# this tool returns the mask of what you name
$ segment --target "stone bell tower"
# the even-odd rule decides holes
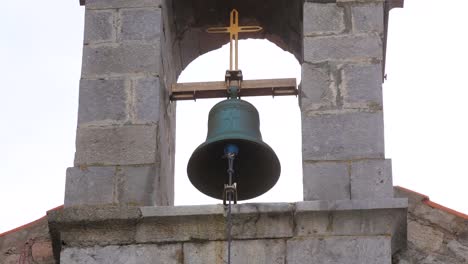
[[[384,155],[384,140],[382,90],[389,11],[394,7],[402,7],[402,0],[325,0],[231,1],[210,0],[190,1],[164,0],[81,0],[80,4],[86,8],[84,45],[76,145],[75,165],[67,170],[65,208],[48,214],[53,233],[55,259],[61,263],[223,263],[226,259],[226,220],[223,205],[173,206],[174,186],[175,103],[169,101],[171,89],[182,69],[198,56],[219,47],[229,41],[223,36],[208,35],[206,28],[225,24],[227,15],[233,7],[243,14],[242,24],[260,24],[264,30],[252,36],[267,39],[295,55],[302,64],[302,82],[299,88],[299,102],[302,116],[303,184],[304,201],[293,203],[240,204],[233,207],[232,247],[234,263],[322,263],[391,264],[393,254],[406,246],[406,199],[393,198],[391,163]]]

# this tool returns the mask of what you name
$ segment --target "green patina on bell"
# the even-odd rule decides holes
[[[195,150],[190,159],[187,168],[187,173],[192,184],[203,193],[214,198],[223,199],[224,184],[227,183],[227,172],[228,166],[226,161],[223,157],[226,144],[235,144],[239,149],[234,166],[235,174],[234,180],[237,184],[237,190],[238,200],[244,200],[253,198],[263,194],[273,187],[279,178],[281,169],[279,161],[274,151],[267,144],[262,141],[258,112],[252,104],[237,98],[221,101],[213,107],[209,114],[207,140]]]

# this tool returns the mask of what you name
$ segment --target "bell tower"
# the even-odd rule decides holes
[[[54,241],[54,252],[57,262],[70,263],[226,263],[232,253],[231,263],[344,263],[355,264],[392,263],[392,254],[406,246],[406,214],[407,200],[393,197],[391,161],[385,158],[382,92],[389,13],[392,8],[404,6],[402,0],[324,0],[232,1],[209,0],[195,1],[155,0],[81,0],[80,4],[86,8],[84,45],[76,144],[75,165],[67,170],[65,208],[48,214]],[[174,157],[176,100],[210,97],[225,92],[224,81],[209,88],[176,83],[178,74],[196,57],[229,42],[228,34],[211,34],[209,29],[226,27],[227,17],[234,9],[240,13],[238,24],[249,26],[249,37],[268,39],[296,56],[302,65],[302,81],[298,88],[288,80],[268,81],[269,92],[298,93],[302,124],[303,187],[304,201],[289,203],[238,204],[233,206],[231,218],[226,218],[226,209],[224,205],[173,206],[174,188]],[[255,82],[244,82],[240,91],[256,93],[264,87]]]

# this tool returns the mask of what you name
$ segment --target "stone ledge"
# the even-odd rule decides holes
[[[54,247],[60,247],[81,249],[95,247],[153,244],[202,243],[209,243],[227,240],[226,230],[227,222],[224,206],[219,205],[138,207],[94,206],[87,207],[81,206],[67,208],[48,213],[49,228],[54,235]],[[387,237],[391,244],[391,253],[406,247],[406,199],[380,199],[369,201],[360,200],[332,201],[314,201],[291,203],[263,203],[241,204],[233,206],[232,235],[233,240],[250,240],[293,239],[319,240],[325,238],[380,236]]]
[[[85,5],[87,9],[113,9],[120,8],[141,7],[159,7],[162,5],[161,0],[80,0],[80,5]]]
[[[176,206],[156,206],[134,207],[130,206],[126,207],[112,206],[77,206],[48,212],[49,222],[58,223],[81,223],[85,221],[91,224],[94,222],[130,220],[144,220],[150,218],[183,217],[183,218],[203,216],[226,216],[225,210],[223,204],[214,204],[210,205]],[[408,205],[408,199],[404,198],[389,198],[387,199],[357,200],[317,201],[308,201],[293,203],[250,203],[233,205],[232,210],[233,215],[270,214],[285,214],[291,216],[298,213],[302,213],[327,211],[373,210],[380,209],[406,209]]]
[[[357,210],[362,210],[385,209],[402,209],[408,207],[408,200],[405,198],[389,198],[387,199],[358,200],[349,200],[327,201],[310,201],[298,202],[295,209],[296,213],[301,212],[301,213],[313,211],[334,211]]]

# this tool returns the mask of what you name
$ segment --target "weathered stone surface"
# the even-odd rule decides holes
[[[133,82],[134,88],[135,118],[137,123],[154,123],[158,122],[160,114],[160,107],[161,109],[160,100],[161,100],[160,95],[161,91],[160,82],[160,78],[149,77],[151,78],[142,78],[138,79]]]
[[[123,9],[120,11],[121,19],[121,26],[120,39],[124,41],[140,40],[141,41],[152,41],[159,40],[161,29],[161,10],[158,8],[148,8],[144,9]]]
[[[303,180],[304,200],[308,201],[311,200],[343,200],[350,199],[350,179],[348,171],[348,164],[345,162],[316,162],[310,163],[308,162],[303,164]]]
[[[182,245],[178,244],[172,244],[168,245],[136,245],[114,246],[109,246],[103,247],[97,246],[85,248],[65,248],[61,254],[61,263],[64,264],[121,264],[144,264],[148,263],[161,264],[182,264]]]
[[[444,234],[440,231],[429,226],[426,226],[416,221],[408,221],[408,240],[415,244],[419,248],[428,251],[436,251],[440,250],[443,244]]]
[[[317,109],[330,107],[336,105],[336,86],[335,82],[331,78],[329,70],[325,68],[321,68],[307,63],[302,63],[302,79],[300,89],[300,105],[302,111],[315,110]]]
[[[372,109],[382,109],[382,69],[381,64],[360,65],[350,64],[343,67],[342,74],[342,84],[341,88],[343,97],[346,104],[351,104],[351,106],[357,106],[364,105]]]
[[[132,206],[106,205],[99,205],[95,206],[85,206],[64,208],[60,210],[47,211],[48,222],[54,225],[64,224],[68,227],[77,224],[81,226],[84,221],[88,221],[90,223],[101,223],[107,221],[120,222],[133,221],[141,217],[140,207]]]
[[[137,206],[168,205],[163,201],[156,200],[155,192],[166,192],[166,190],[162,190],[158,184],[160,176],[157,169],[154,165],[148,165],[144,166],[140,165],[138,166],[118,166],[71,168],[67,169],[67,175],[65,195],[65,207],[77,206],[104,205],[117,204],[129,206]]]
[[[23,226],[5,233],[0,234],[0,263],[5,264],[31,263],[44,264],[55,264],[52,248],[52,244],[48,226],[47,219],[43,217],[42,218]]]
[[[379,3],[387,1],[385,0],[329,0],[338,3],[354,3]],[[306,0],[309,1],[329,1],[327,0]]]
[[[86,10],[85,17],[84,43],[84,44],[106,42],[115,41],[116,35],[114,24],[114,11],[106,11]]]
[[[293,212],[293,206],[289,204],[277,203],[279,204],[245,204],[242,206],[235,206],[233,209],[233,219],[232,234],[233,238],[240,239],[269,238],[273,238],[292,237],[294,233],[294,222],[290,212]]]
[[[356,5],[351,7],[352,21],[353,29],[355,32],[372,31],[379,33],[383,33],[384,27],[384,10],[383,3],[369,3],[362,5]]]
[[[390,160],[363,160],[359,161],[355,161],[351,163],[351,171],[350,173],[351,177],[351,199],[365,199],[388,198],[393,197],[392,170]]]
[[[359,112],[355,113],[343,113],[324,115],[309,116],[302,114],[303,160],[342,160],[368,158],[384,158],[383,119],[382,112],[370,113]]]
[[[77,133],[77,138],[75,160],[75,165],[95,165],[99,166],[106,165],[124,165],[147,164],[154,163],[159,161],[159,157],[157,153],[157,125],[135,125],[133,126],[110,127],[98,128],[94,127],[86,128],[78,128]]]
[[[134,7],[160,7],[162,3],[161,4],[161,0],[85,0],[87,10],[88,9],[110,9]]]
[[[358,264],[391,264],[390,238],[385,236],[365,237],[345,237],[302,238],[287,240],[287,264],[293,264],[316,263],[335,263]]]
[[[89,77],[107,75],[138,74],[136,73],[159,74],[160,54],[160,47],[159,42],[155,42],[152,44],[141,44],[137,43],[116,45],[110,45],[94,47],[84,46],[83,53],[82,76],[85,77]]]
[[[285,258],[286,244],[284,240],[243,240],[239,241],[233,241],[231,251],[231,263],[243,263],[248,264],[259,263],[284,264]],[[206,242],[204,243],[188,243],[184,244],[184,263],[189,264],[224,263],[227,263],[227,242]]]
[[[160,176],[155,166],[148,165],[146,166],[128,166],[118,167],[116,170],[116,177],[115,188],[119,204],[125,204],[135,206],[137,205],[142,206],[158,204],[154,199],[155,197],[155,192],[162,191],[159,187],[157,183]]]
[[[111,204],[117,202],[114,192],[114,183],[115,167],[91,167],[83,168],[73,167],[67,169],[65,192],[65,199],[64,206],[67,207],[81,205],[90,205]]]
[[[395,263],[401,264],[416,263],[444,263],[465,264],[468,260],[468,243],[465,239],[466,234],[468,234],[468,216],[454,211],[433,203],[429,199],[429,197],[405,189],[398,186],[395,190],[395,195],[399,197],[408,197],[410,203],[408,209],[408,248],[394,255]]]
[[[166,207],[152,208],[146,207],[142,209],[142,214],[149,220],[138,226],[137,235],[137,240],[145,243],[150,242],[182,241],[199,240],[214,240],[225,239],[225,231],[226,223],[225,212],[223,208],[218,206],[213,205],[211,206],[186,206],[179,208]],[[275,238],[289,237],[293,236],[294,225],[292,216],[293,206],[289,204],[241,204],[243,205],[233,206],[233,219],[232,236],[236,239]],[[151,221],[151,219],[157,219],[157,221]],[[204,232],[199,232],[199,230],[204,230]]]
[[[295,212],[322,211],[329,211],[352,210],[362,210],[385,209],[403,209],[408,207],[408,200],[405,198],[384,198],[382,199],[377,199],[355,200],[347,200],[311,201],[297,202],[295,208]]]
[[[188,218],[175,216],[176,217],[161,217],[147,218],[138,225],[136,231],[135,238],[134,238],[137,243],[156,243],[176,241],[182,242],[196,240],[194,241],[220,240],[225,239],[226,218],[222,215],[209,215],[207,216],[193,216]]]
[[[195,59],[199,56],[200,56],[201,51],[197,48],[199,45],[200,40],[200,35],[202,35],[203,29],[194,29],[184,34],[184,38],[180,40],[180,50],[181,64],[184,68]]]
[[[452,252],[457,256],[468,262],[468,246],[464,245],[463,245],[456,240],[451,240],[447,245],[448,249]]]
[[[127,82],[123,79],[87,80],[83,79],[80,83],[78,120],[78,124],[93,123],[103,123],[108,122],[123,121],[127,119],[127,95],[126,86],[128,86]]]
[[[38,240],[34,242],[31,246],[31,253],[32,257],[36,263],[56,263],[53,259],[53,252],[52,245],[51,241],[49,239],[45,240],[41,240],[43,241]]]
[[[344,8],[338,6],[334,3],[325,4],[323,3],[310,3],[306,2],[304,5],[304,17],[303,24],[304,36],[318,35],[322,34],[331,33],[338,33],[342,32],[345,28],[344,21]]]
[[[200,206],[194,205],[192,206],[169,206],[147,207],[142,207],[140,208],[143,217],[165,217],[182,216],[187,217],[196,216],[219,215],[224,214],[224,205],[206,205]]]
[[[369,59],[382,59],[382,42],[380,38],[377,34],[361,34],[357,35],[324,36],[318,37],[304,37],[304,59],[306,62],[317,63],[328,61],[357,61]]]
[[[357,210],[323,211],[297,211],[295,216],[296,226],[296,236],[349,236],[353,235],[357,236],[368,235],[396,235],[397,228],[401,225],[405,225],[406,221],[406,210],[403,208],[395,208],[391,209]]]

